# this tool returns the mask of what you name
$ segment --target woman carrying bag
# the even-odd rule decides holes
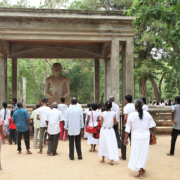
[[[112,106],[112,102],[110,101],[108,101],[105,103],[106,111],[102,112],[101,119],[101,126],[99,144],[99,150],[98,154],[101,158],[102,157],[101,163],[105,163],[105,158],[110,160],[110,165],[114,165],[114,161],[119,161],[119,158],[118,147],[115,132],[113,128],[114,125],[117,124],[116,117],[116,113],[113,111],[111,111]]]
[[[88,151],[93,152],[97,151],[95,149],[97,144],[99,144],[99,139],[95,139],[93,136],[93,132],[94,126],[95,128],[98,124],[98,120],[100,116],[100,113],[96,111],[97,109],[97,105],[96,103],[92,103],[91,106],[92,107],[92,111],[88,112],[88,117],[86,125],[86,129],[88,140],[88,144],[92,145],[91,146],[91,149]]]

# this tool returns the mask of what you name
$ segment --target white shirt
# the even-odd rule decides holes
[[[118,105],[116,103],[112,102],[112,106],[111,111],[114,111],[116,114],[116,121],[119,122],[120,114],[120,109]]]
[[[142,107],[143,111],[148,111],[149,109],[149,108],[145,103]]]
[[[88,113],[88,117],[89,115],[90,117],[88,126],[94,127],[97,126],[98,122],[96,121],[100,120],[97,118],[100,117],[100,113],[96,111],[89,111]],[[93,122],[92,119],[92,113],[93,115]],[[94,120],[94,125],[93,123]]]
[[[116,113],[113,111],[103,111],[105,112],[101,112],[103,113],[101,114],[104,120],[103,121],[102,127],[113,127],[114,125],[114,117],[116,117]]]
[[[33,117],[34,124],[34,128],[40,128],[40,120],[37,120],[37,109],[33,111],[31,117],[32,119]]]
[[[81,108],[80,108],[76,105],[72,105],[68,110],[67,108],[66,115],[66,119],[64,128],[68,130],[68,134],[71,136],[79,135],[80,133],[81,128],[85,127],[84,126],[83,116],[83,112]]]
[[[53,110],[48,111],[46,117],[46,121],[48,121],[48,127],[47,131],[50,135],[54,135],[60,133],[60,121],[64,121],[64,119],[63,115],[60,111],[55,108],[51,109]]]
[[[65,118],[65,114],[67,109],[68,109],[68,106],[66,104],[60,104],[58,105],[58,110],[62,112],[64,118]],[[64,119],[64,120],[66,120]]]
[[[165,106],[165,103],[160,103],[160,106]]]
[[[134,112],[129,115],[128,116],[126,127],[125,131],[129,133],[130,133],[131,130],[131,138],[136,139],[145,139],[150,137],[150,133],[149,129],[156,126],[156,125],[152,117],[149,113],[150,112],[144,111],[143,112],[143,119],[141,119],[139,118],[139,114],[138,112]]]
[[[134,103],[130,103],[126,104],[126,105],[123,110],[124,115],[125,114],[128,114],[128,116],[133,112],[135,112],[135,107]],[[126,127],[126,124],[125,125]]]
[[[0,115],[0,116],[4,125],[9,125],[10,113],[10,111],[7,107],[6,110],[6,115],[4,120],[5,111],[4,107],[2,110],[1,108]]]
[[[36,114],[39,115],[40,121],[40,127],[47,127],[46,120],[46,118],[47,112],[51,110],[50,108],[46,106],[41,106],[43,107],[38,108]]]

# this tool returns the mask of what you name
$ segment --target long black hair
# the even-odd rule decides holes
[[[143,111],[142,107],[143,105],[143,101],[141,99],[137,99],[135,102],[135,107],[139,114],[139,118],[142,119],[143,119]]]
[[[7,102],[3,102],[2,104],[5,110],[4,113],[4,121],[6,119],[6,115],[7,111],[6,113],[7,106]]]
[[[173,105],[171,103],[171,99],[169,99],[168,106],[169,106]]]

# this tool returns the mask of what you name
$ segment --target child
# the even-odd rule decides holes
[[[2,143],[5,144],[5,142],[3,130],[3,128],[2,124],[3,126],[2,119],[0,119],[0,172],[2,170],[1,165],[1,145]],[[3,142],[2,140],[3,138]]]
[[[16,125],[12,122],[13,112],[12,110],[11,113],[11,118],[9,119],[9,123],[10,137],[10,145],[12,145],[12,138],[13,140],[13,141],[16,145]]]

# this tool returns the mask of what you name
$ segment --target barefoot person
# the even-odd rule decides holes
[[[3,130],[3,126],[2,119],[0,119],[0,172],[2,170],[1,163],[1,144],[5,144],[5,142]]]
[[[69,156],[70,160],[74,160],[74,140],[75,138],[76,150],[78,155],[78,159],[80,160],[82,159],[81,142],[81,129],[84,128],[83,116],[83,112],[82,109],[77,106],[76,107],[77,101],[77,97],[76,99],[75,97],[71,99],[72,106],[68,109],[67,108],[66,115],[66,119],[64,128],[67,130],[68,130],[69,140]]]
[[[125,131],[127,119],[130,113],[131,114],[132,112],[136,112],[135,111],[134,103],[132,103],[132,96],[130,95],[126,95],[125,97],[125,101],[126,105],[123,110],[124,116],[124,118],[122,128],[122,140],[121,151],[121,155],[123,155],[119,158],[122,160],[126,160],[126,146],[124,144]],[[131,137],[130,134],[129,137]]]
[[[126,145],[127,147],[128,141],[128,136],[131,131],[131,150],[130,157],[128,165],[129,168],[134,171],[139,171],[139,174],[135,177],[142,179],[143,179],[143,174],[145,171],[145,169],[148,157],[149,149],[150,132],[149,129],[155,127],[156,125],[152,117],[147,111],[143,111],[142,107],[144,102],[140,99],[139,99],[135,101],[135,109],[136,111],[127,116],[128,117],[125,132],[124,145]]]
[[[36,148],[34,149],[38,148],[37,144],[37,140],[38,134],[40,127],[40,122],[41,121],[37,120],[37,111],[39,107],[40,109],[40,103],[36,103],[36,109],[32,112],[31,119],[33,120],[34,124],[34,133],[33,146]]]
[[[98,155],[101,156],[102,156],[102,161],[99,162],[104,163],[105,163],[105,158],[109,159],[111,161],[110,164],[113,165],[114,165],[114,161],[119,161],[118,147],[117,142],[116,135],[113,126],[117,124],[116,117],[116,113],[113,111],[111,111],[112,106],[112,102],[111,101],[107,101],[105,104],[106,108],[106,111],[102,112],[101,117],[101,126],[99,144],[99,150]]]
[[[58,109],[63,115],[63,117],[65,117],[66,109],[67,111],[68,107],[65,103],[65,98],[63,97],[59,100],[61,100],[61,104],[58,105]],[[66,133],[64,129],[64,125],[63,122],[60,122],[60,130],[61,128],[60,135],[60,139],[65,141],[66,137]]]
[[[47,112],[51,110],[49,107],[47,107],[48,100],[45,98],[41,101],[43,102],[43,106],[37,109],[36,113],[37,115],[37,120],[40,120],[40,151],[37,153],[42,154],[43,146],[43,137],[44,133],[47,129],[46,118]],[[45,137],[44,138],[45,140]]]
[[[172,117],[173,127],[171,135],[171,146],[170,153],[167,153],[168,156],[173,156],[174,154],[175,149],[175,145],[177,138],[177,137],[180,133],[180,97],[178,96],[176,97],[175,98],[175,104],[177,105],[172,106]]]
[[[92,111],[88,112],[88,117],[86,125],[86,127],[88,126],[92,127],[96,127],[98,125],[98,121],[100,116],[100,113],[96,111],[97,109],[97,105],[96,103],[92,103],[91,105]],[[87,133],[88,143],[90,146],[91,144],[91,149],[88,151],[93,152],[94,152],[97,150],[95,149],[97,144],[99,144],[99,139],[96,139],[94,138],[92,133]]]
[[[20,152],[17,154],[21,154],[22,149],[21,148],[21,144],[22,134],[24,138],[27,151],[26,153],[29,154],[33,154],[29,151],[30,147],[29,133],[30,129],[30,123],[29,118],[30,116],[27,110],[22,108],[23,104],[22,101],[18,101],[17,104],[18,109],[14,112],[12,120],[15,124],[16,126],[17,132],[18,130],[18,149],[16,149]]]
[[[46,117],[46,123],[48,128],[47,130],[49,138],[48,141],[48,149],[47,154],[50,155],[52,154],[52,156],[58,155],[58,153],[56,151],[58,146],[58,142],[60,135],[60,122],[62,122],[64,126],[64,119],[63,114],[59,111],[57,110],[58,106],[58,105],[55,101],[52,105],[52,110],[48,111]]]

